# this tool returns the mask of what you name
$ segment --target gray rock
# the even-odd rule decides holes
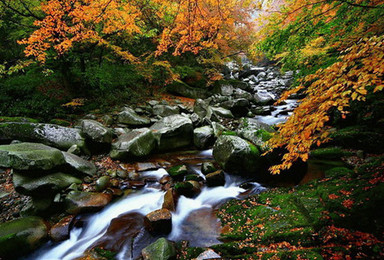
[[[194,129],[194,145],[199,149],[205,149],[214,143],[214,134],[213,129],[209,126],[206,126],[202,127]]]
[[[9,141],[17,139],[26,142],[36,142],[41,143],[61,149],[68,150],[71,146],[75,144],[82,148],[84,147],[85,143],[85,139],[81,135],[79,129],[71,128],[64,127],[52,124],[19,123],[0,123],[0,140],[7,140]]]
[[[179,115],[173,115],[162,119],[156,123],[150,128],[154,134],[158,142],[158,147],[160,151],[168,151],[179,148],[188,146],[192,144],[193,140],[193,130],[192,121],[187,117]]]
[[[214,122],[211,123],[212,127],[214,134],[214,135],[216,138],[220,136],[221,136],[221,135],[224,131],[228,131],[228,129],[222,125],[218,123]]]
[[[72,154],[79,155],[81,154],[81,149],[76,145],[74,145],[70,147],[67,152]]]
[[[103,121],[104,125],[109,126],[111,126],[114,122],[113,118],[109,115],[105,115],[100,119]]]
[[[151,122],[149,118],[138,115],[133,109],[129,108],[125,108],[124,111],[120,112],[118,115],[117,122],[123,124],[125,124],[129,126],[145,126],[150,125]]]
[[[234,117],[231,111],[227,109],[220,107],[209,107],[208,110],[207,116],[209,119],[211,114],[212,115],[216,117],[228,118],[234,118]],[[214,117],[211,116],[212,120],[213,120]]]
[[[4,145],[0,145],[0,166],[2,167],[13,168],[17,170],[49,170],[61,165],[65,163],[64,157],[60,150],[42,144],[34,143],[17,143],[19,144]]]
[[[150,100],[148,103],[149,105],[154,106],[159,104],[160,102],[156,100]]]
[[[159,238],[157,241],[143,249],[142,251],[142,255],[144,259],[145,260],[165,260],[174,259],[176,256],[176,249],[173,243],[164,238]]]
[[[112,144],[111,157],[114,159],[126,159],[130,157],[143,157],[149,155],[156,147],[156,141],[155,136],[151,130],[147,128],[143,128],[141,129],[136,129],[127,134],[121,135],[116,142]]]
[[[27,217],[18,219],[8,222],[0,224],[0,258],[5,259],[15,259],[23,255],[27,254],[31,252],[37,248],[45,242],[47,237],[48,231],[47,227],[42,219],[37,217]]]
[[[79,157],[73,154],[65,152],[62,152],[65,160],[67,164],[71,167],[75,169],[79,172],[90,176],[94,176],[96,174],[96,170],[97,170],[94,164]]]
[[[212,164],[214,163],[209,162],[205,162],[202,164],[201,171],[204,175],[206,175],[213,172],[217,171],[216,167]]]
[[[44,176],[34,177],[26,176],[17,172],[13,172],[13,180],[14,186],[17,192],[27,195],[31,196],[40,197],[54,194],[68,187],[74,183],[79,184],[83,182],[81,180],[70,175],[65,173],[58,173],[48,174]]]
[[[201,119],[205,117],[206,116],[209,105],[209,103],[201,99],[197,99],[195,102],[193,112],[198,115]]]
[[[179,107],[175,106],[161,105],[157,105],[153,107],[153,111],[154,115],[158,115],[164,117],[173,115],[181,113]]]
[[[197,260],[214,260],[212,259],[218,260],[216,259],[221,259],[223,258],[211,249],[207,249],[207,250],[200,254],[196,259]]]
[[[233,174],[244,175],[255,173],[259,169],[263,166],[260,153],[259,148],[253,145],[239,137],[235,136],[227,136],[220,136],[216,142],[213,148],[213,154],[214,158],[219,165],[226,171]]]
[[[82,120],[81,122],[81,126],[82,132],[85,136],[89,138],[93,141],[99,143],[111,143],[113,135],[111,129],[105,127],[100,123],[94,120]]]

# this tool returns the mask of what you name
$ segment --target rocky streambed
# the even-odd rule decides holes
[[[178,102],[152,101],[133,107],[126,107],[110,115],[88,115],[71,127],[41,123],[28,119],[3,118],[0,122],[0,141],[5,144],[0,146],[0,167],[5,170],[1,172],[9,191],[20,193],[28,204],[10,218],[22,217],[0,224],[0,258],[12,259],[27,255],[49,241],[28,259],[66,259],[114,257],[118,259],[134,259],[141,256],[148,260],[162,252],[161,260],[175,256],[181,241],[189,241],[191,246],[207,247],[219,243],[220,225],[215,215],[216,208],[230,198],[239,198],[262,191],[264,185],[283,182],[298,183],[307,171],[306,164],[300,163],[277,178],[270,177],[267,168],[278,161],[280,154],[276,153],[266,157],[262,157],[264,143],[274,130],[271,125],[282,121],[289,116],[297,101],[292,99],[278,108],[272,105],[281,92],[289,86],[293,73],[280,74],[276,67],[250,67],[247,71],[237,71],[233,66],[229,78],[237,77],[219,83],[211,90],[209,97],[195,100],[193,107]],[[2,193],[0,199],[5,201],[11,193]],[[209,255],[214,255],[213,250],[201,253]],[[206,152],[190,152],[191,148]]]

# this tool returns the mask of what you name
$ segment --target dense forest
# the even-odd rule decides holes
[[[0,259],[342,259],[382,259],[384,255],[384,214],[380,208],[384,201],[384,2],[377,0],[82,0],[0,0]]]

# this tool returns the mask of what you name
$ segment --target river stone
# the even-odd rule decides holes
[[[112,130],[104,126],[100,123],[94,120],[82,120],[81,122],[81,126],[82,132],[85,136],[89,138],[93,141],[99,143],[111,143],[113,138],[113,135]]]
[[[192,121],[187,117],[179,115],[171,115],[173,116],[166,117],[162,119],[150,127],[154,134],[158,142],[159,151],[168,151],[183,147],[189,146],[193,141],[193,130]]]
[[[211,121],[219,122],[220,120],[220,118],[234,118],[234,117],[231,111],[227,109],[220,107],[214,107],[210,106],[209,108],[208,106],[207,114],[205,118]]]
[[[63,218],[50,229],[49,234],[50,238],[55,242],[58,242],[63,241],[69,239],[70,227],[71,224],[74,218],[74,215],[70,215]]]
[[[254,145],[253,145],[239,137],[226,135],[224,136],[220,136],[216,142],[213,148],[213,156],[217,163],[226,171],[233,174],[244,175],[255,173],[259,169],[263,166],[259,149]]]
[[[175,106],[161,105],[157,105],[153,107],[153,111],[154,115],[158,115],[164,117],[173,115],[181,113],[179,107]]]
[[[176,249],[173,243],[164,238],[159,238],[157,241],[150,245],[146,247],[142,250],[142,255],[144,259],[145,260],[165,260],[174,259],[176,256]]]
[[[116,159],[127,159],[131,157],[143,157],[149,155],[156,147],[156,141],[155,137],[153,133],[150,129],[146,128],[136,129],[126,134],[121,135],[116,142],[112,144],[112,150],[110,154],[111,158]]]
[[[206,175],[213,172],[217,171],[216,167],[212,164],[214,163],[208,162],[204,162],[201,167],[201,172],[205,175]]]
[[[67,164],[71,167],[75,169],[79,172],[90,176],[94,176],[95,175],[97,170],[94,164],[90,162],[85,160],[80,157],[70,153],[64,152],[62,152],[65,160]]]
[[[47,227],[42,219],[37,217],[27,217],[18,219],[8,222],[0,224],[0,258],[5,259],[15,259],[23,255],[27,254],[31,252],[41,245],[46,240],[47,236]]]
[[[174,212],[175,211],[176,211],[177,204],[178,200],[178,197],[174,189],[172,188],[171,188],[167,190],[167,191],[164,195],[164,200],[162,206],[163,209],[167,209]]]
[[[216,138],[222,135],[223,131],[224,132],[229,130],[224,126],[216,122],[212,122],[212,127],[214,134],[214,135]]]
[[[201,99],[197,99],[194,104],[194,108],[193,109],[194,113],[198,115],[201,119],[205,117],[207,113],[207,110],[209,105],[210,104],[205,101]]]
[[[79,179],[74,177],[68,174],[59,172],[58,173],[48,174],[44,176],[36,177],[28,177],[13,171],[13,183],[15,188],[18,193],[27,195],[32,196],[40,197],[45,196],[48,194],[52,195],[68,187],[73,183],[80,184],[83,182]]]
[[[225,176],[223,171],[222,170],[218,170],[220,171],[213,172],[206,175],[206,185],[209,187],[224,186],[225,184]]]
[[[211,260],[215,259],[216,260],[221,259],[223,258],[211,249],[207,249],[207,250],[200,254],[196,259],[197,260]]]
[[[112,184],[110,182],[110,177],[108,176],[103,176],[98,179],[97,178],[96,185],[96,191],[102,191]]]
[[[174,166],[167,170],[168,173],[172,178],[173,179],[177,181],[182,181],[185,175],[186,176],[188,174],[188,170],[186,165],[176,165],[178,166]]]
[[[64,157],[60,150],[42,144],[34,143],[17,143],[19,144],[0,145],[0,167],[12,168],[18,170],[50,170],[65,163]]]
[[[175,184],[174,189],[177,194],[181,196],[182,195],[186,197],[191,198],[195,195],[195,192],[193,184],[189,182],[179,182]]]
[[[138,115],[133,109],[129,108],[125,108],[123,111],[118,114],[117,122],[123,124],[125,124],[129,126],[145,126],[150,125],[151,122],[149,118]]]
[[[202,150],[207,148],[213,144],[214,142],[214,134],[213,129],[209,126],[205,126],[198,128],[194,129],[194,144],[198,149]]]
[[[66,206],[67,207],[66,212],[70,214],[75,214],[91,212],[95,212],[100,210],[110,203],[112,196],[108,194],[91,192],[87,192],[71,191],[67,196],[65,200]]]
[[[81,135],[79,129],[71,128],[64,127],[52,124],[19,123],[0,123],[0,141],[3,140],[9,141],[14,140],[18,140],[28,142],[36,142],[41,143],[58,148],[64,150],[68,150],[71,146],[75,144],[82,148],[84,147],[85,143],[85,139]]]
[[[172,216],[171,212],[167,209],[160,209],[152,212],[146,215],[144,219],[144,223],[146,228],[150,233],[155,234],[168,234],[171,232],[172,228]]]

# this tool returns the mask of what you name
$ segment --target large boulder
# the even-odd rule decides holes
[[[154,115],[158,115],[164,117],[173,115],[181,113],[180,112],[180,108],[176,106],[172,106],[164,105],[158,104],[160,105],[156,105],[153,107],[153,111]]]
[[[30,253],[38,247],[46,240],[48,231],[47,227],[42,219],[37,217],[27,217],[0,224],[0,259],[15,259],[26,254]]]
[[[16,144],[4,145],[0,145],[0,167],[7,167],[12,168],[18,170],[50,170],[65,163],[64,157],[60,150],[42,144],[34,143],[18,143]]]
[[[158,143],[158,147],[160,151],[167,151],[191,145],[193,141],[193,130],[192,121],[187,117],[179,115],[171,115],[173,116],[166,117],[162,119],[149,128],[153,131]]]
[[[77,145],[82,148],[84,147],[85,143],[85,139],[80,135],[81,130],[79,129],[64,127],[52,124],[19,123],[0,123],[0,141],[7,141],[18,140],[28,142],[36,142],[41,143],[58,148],[63,150],[67,150],[73,145]]]
[[[214,143],[214,134],[213,129],[209,126],[205,126],[198,128],[194,129],[194,145],[199,149],[205,149],[207,148]]]
[[[126,124],[126,125],[135,127],[138,126],[146,126],[150,125],[151,122],[149,118],[138,115],[133,109],[129,108],[125,108],[123,111],[118,114],[117,122],[122,124]]]
[[[234,116],[230,110],[220,107],[214,107],[210,106],[207,111],[207,113],[206,117],[211,120],[214,121],[218,121],[219,118],[234,118]]]
[[[165,260],[174,259],[176,256],[176,250],[175,245],[171,242],[164,238],[159,238],[157,241],[150,245],[146,247],[142,250],[142,255],[144,259],[145,260]]]
[[[59,172],[57,173],[48,174],[44,176],[24,176],[25,173],[21,174],[13,171],[13,180],[14,186],[17,192],[27,195],[32,196],[41,197],[49,195],[53,195],[62,190],[68,187],[73,183],[80,184],[83,182],[79,179],[74,177],[68,174]]]
[[[91,176],[93,176],[95,175],[97,170],[94,164],[90,162],[85,160],[80,157],[70,153],[64,152],[62,152],[63,155],[66,163],[72,168],[70,169],[74,169],[79,173]]]
[[[111,143],[113,138],[113,135],[112,130],[104,126],[100,123],[94,120],[87,119],[81,121],[81,125],[82,133],[88,138],[97,143]]]
[[[126,134],[121,135],[116,142],[112,144],[112,150],[110,155],[114,159],[124,159],[142,157],[149,155],[156,147],[156,140],[154,135],[152,131],[146,127],[142,129],[137,129],[130,132]]]
[[[209,96],[209,92],[204,88],[199,88],[190,86],[183,82],[176,82],[166,87],[167,91],[173,94],[195,99],[200,98],[206,98]]]
[[[264,166],[263,161],[258,147],[237,136],[222,135],[218,139],[215,144],[213,148],[213,154],[214,158],[219,165],[226,171],[233,174],[244,175],[252,174],[256,172]]]
[[[67,207],[66,211],[70,214],[76,214],[90,212],[95,212],[100,210],[106,206],[107,204],[111,202],[112,197],[110,194],[90,192],[71,191],[67,196],[65,200],[66,207]]]

